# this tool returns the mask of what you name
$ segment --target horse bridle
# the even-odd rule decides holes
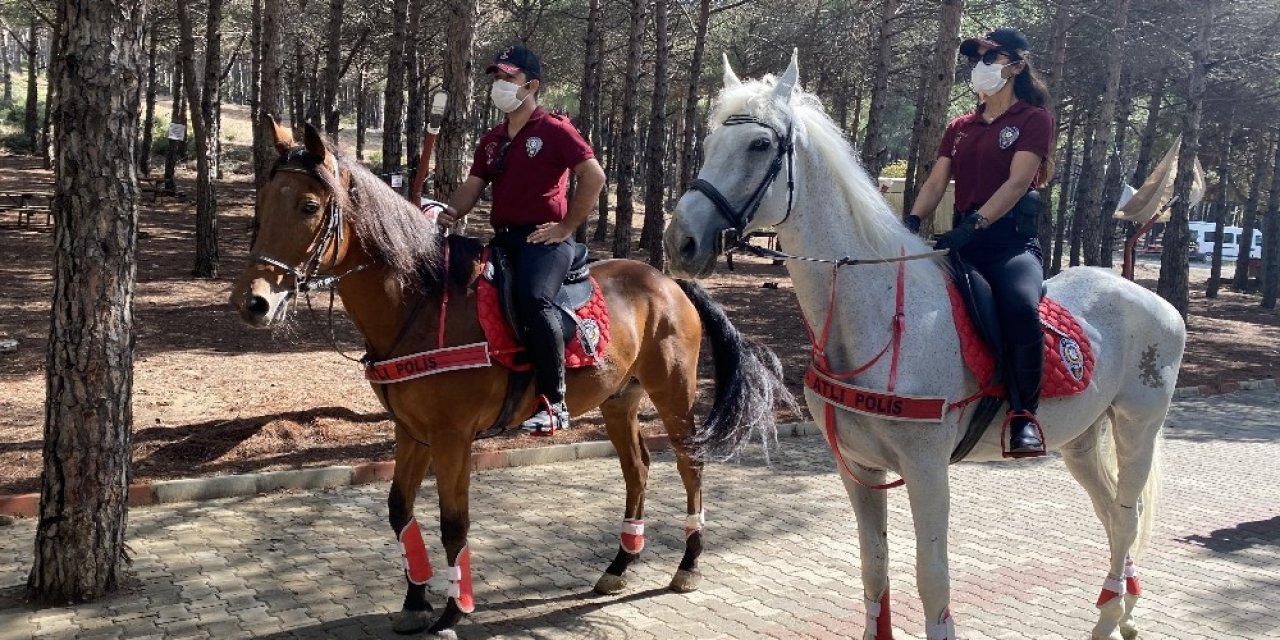
[[[710,200],[720,215],[731,226],[721,231],[715,242],[717,254],[745,244],[740,235],[752,221],[768,190],[776,180],[785,159],[788,173],[788,197],[786,213],[780,223],[786,221],[791,214],[794,196],[794,144],[792,123],[788,122],[785,135],[779,133],[774,126],[752,115],[739,114],[730,116],[723,123],[724,127],[745,124],[756,124],[769,129],[777,140],[778,148],[769,169],[761,182],[741,208],[735,209],[725,196],[711,183],[701,178],[695,179],[690,186],[690,190],[700,192]]]
[[[315,290],[332,289],[344,278],[366,267],[363,263],[341,274],[320,274],[321,263],[332,242],[335,250],[330,269],[338,262],[337,247],[341,247],[344,229],[342,210],[337,193],[330,193],[329,205],[326,210],[323,228],[317,235],[314,250],[302,264],[295,267],[275,258],[260,254],[251,254],[250,261],[266,264],[281,270],[292,276],[294,280],[293,294],[304,293]],[[273,170],[272,177],[278,172],[290,172],[301,173],[323,181],[314,169],[308,168],[289,166],[289,160],[302,153],[304,148],[298,147],[281,159],[281,163]],[[332,169],[336,178],[340,175],[336,159],[330,154],[329,159],[333,160]]]

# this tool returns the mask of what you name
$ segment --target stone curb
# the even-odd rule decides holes
[[[320,489],[390,481],[394,475],[394,461],[383,461],[350,466],[339,466],[139,483],[129,487],[129,505],[133,507],[248,496],[282,490]],[[522,449],[515,449],[473,453],[473,470],[477,471],[611,457],[617,455],[613,445],[605,440]],[[1273,378],[1176,388],[1173,399],[1189,399],[1244,391],[1277,389],[1277,381]],[[37,517],[40,493],[0,495],[0,516]],[[822,430],[813,421],[779,425],[779,437],[797,437],[819,435]],[[646,443],[652,452],[671,448],[666,436],[646,437]]]

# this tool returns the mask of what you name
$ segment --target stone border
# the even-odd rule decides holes
[[[129,491],[129,507],[247,496],[283,490],[320,489],[390,481],[394,473],[394,460],[349,466],[338,466],[131,484]],[[552,446],[473,453],[473,471],[527,466],[616,456],[616,451],[609,441],[594,441]],[[1276,378],[1176,388],[1173,399],[1189,399],[1245,391],[1278,389]],[[34,517],[38,515],[40,493],[0,495],[0,516]],[[780,424],[779,436],[790,437],[818,435],[822,432],[814,422]],[[644,439],[651,451],[667,450],[670,446],[666,436],[654,436]]]
[[[134,507],[247,496],[283,490],[301,490],[329,488],[390,481],[394,476],[395,461],[360,463],[354,466],[337,466],[139,483],[129,486],[129,506]],[[472,457],[473,470],[477,471],[611,457],[617,453],[609,441],[591,441],[550,446],[474,453]],[[0,516],[37,517],[40,493],[0,495]],[[789,437],[815,435],[820,432],[813,422],[781,424],[778,435]],[[644,438],[650,451],[662,451],[671,448],[666,435]]]

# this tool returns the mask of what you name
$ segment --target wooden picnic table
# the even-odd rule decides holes
[[[19,222],[25,225],[30,225],[32,216],[38,213],[43,213],[46,217],[46,225],[52,224],[52,208],[53,192],[25,191],[0,191],[0,211],[17,211],[19,218]]]

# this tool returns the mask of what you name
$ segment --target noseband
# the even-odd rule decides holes
[[[716,250],[718,254],[742,244],[741,233],[752,221],[766,194],[779,175],[785,159],[788,173],[788,197],[786,214],[780,222],[785,222],[791,214],[794,195],[794,145],[792,125],[789,121],[784,136],[773,126],[751,115],[740,114],[728,117],[722,125],[756,124],[771,130],[777,142],[777,151],[767,172],[748,200],[739,208],[734,208],[728,200],[716,187],[700,177],[691,183],[690,190],[700,192],[710,200],[720,215],[729,225],[717,238]]]
[[[263,254],[253,254],[249,257],[253,262],[262,263],[284,271],[294,278],[293,293],[304,293],[315,290],[332,289],[343,278],[364,268],[367,265],[359,265],[341,274],[319,274],[324,255],[331,245],[335,245],[335,254],[329,268],[335,267],[338,260],[336,248],[341,246],[344,228],[342,210],[337,193],[330,193],[329,204],[326,210],[324,224],[315,243],[315,248],[306,260],[299,266],[292,266],[278,259]],[[304,147],[296,147],[284,156],[272,172],[272,177],[279,172],[302,173],[325,183],[314,167],[291,166],[292,161],[301,158],[305,152]],[[340,177],[337,159],[330,153],[335,179]]]

